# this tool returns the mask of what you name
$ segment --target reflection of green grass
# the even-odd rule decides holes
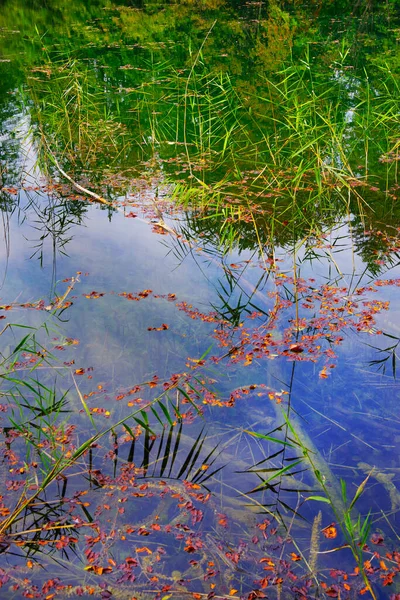
[[[48,172],[49,161],[46,155],[46,146],[40,143],[44,139],[58,158],[65,164],[71,165],[75,169],[98,169],[100,165],[109,164],[118,159],[125,150],[124,127],[110,112],[103,92],[97,88],[89,70],[82,64],[72,60],[63,63],[49,61],[36,76],[29,78],[30,86],[25,98],[26,107],[31,110],[31,120],[39,146],[39,163],[44,172]]]
[[[204,168],[191,184],[181,183],[175,193],[175,199],[187,207],[195,206],[208,211],[204,216],[209,221],[214,214],[221,227],[220,235],[227,235],[228,240],[235,238],[235,224],[240,228],[241,210],[244,217],[259,218],[259,213],[265,213],[270,230],[275,219],[277,229],[296,223],[295,230],[320,230],[322,222],[328,225],[348,213],[354,212],[363,219],[370,210],[369,204],[370,188],[387,192],[397,184],[397,160],[384,159],[393,155],[398,126],[399,97],[397,80],[388,70],[383,72],[381,89],[371,91],[366,73],[363,81],[346,75],[345,67],[338,64],[330,73],[322,74],[306,61],[301,65],[291,64],[273,79],[265,79],[265,94],[246,102],[238,96],[231,102],[235,92],[231,86],[220,81],[226,103],[220,125],[225,124],[225,130],[210,148],[210,169]],[[218,173],[225,162],[225,154],[229,155],[230,173],[218,180]],[[218,104],[210,97],[208,101],[210,105],[209,112],[218,116]],[[199,159],[189,147],[188,161],[195,166]],[[197,108],[199,113],[204,115],[203,98],[198,96]],[[230,128],[226,124],[230,120],[234,123]]]
[[[129,187],[129,178],[119,180],[120,171],[128,167],[157,177],[169,189],[174,205],[190,209],[197,208],[196,220],[206,219],[205,228],[217,227],[216,233],[222,245],[229,248],[252,235],[253,246],[316,233],[350,215],[362,225],[374,211],[396,214],[393,206],[398,178],[397,139],[400,94],[397,77],[387,68],[381,67],[381,81],[372,85],[367,71],[352,75],[347,50],[338,50],[330,67],[316,66],[307,52],[301,61],[290,61],[273,76],[261,75],[257,85],[244,90],[229,73],[219,72],[207,65],[201,47],[190,68],[178,69],[167,60],[157,61],[143,58],[142,68],[130,67],[123,71],[124,89],[118,79],[108,81],[103,89],[87,64],[79,60],[54,60],[49,57],[39,73],[30,78],[25,100],[38,146],[42,169],[46,172],[54,171],[54,156],[65,171],[81,181],[88,177],[92,185],[101,185],[101,191],[113,196],[112,175],[120,194]]]
[[[189,73],[179,73],[165,63],[151,66],[144,82],[128,91],[133,119],[129,125],[130,131],[139,130],[145,157],[151,155],[153,168],[162,168],[164,181],[174,183],[173,201],[182,207],[199,209],[196,219],[205,220],[205,230],[217,223],[216,235],[227,248],[242,238],[248,238],[257,221],[258,237],[263,241],[275,237],[319,232],[347,215],[354,214],[363,223],[376,207],[381,212],[383,193],[387,211],[393,200],[397,178],[397,162],[394,157],[398,124],[399,99],[397,78],[388,70],[382,69],[381,87],[372,89],[367,75],[355,77],[348,73],[345,52],[330,70],[320,71],[306,56],[301,64],[291,63],[272,78],[263,78],[264,90],[260,95],[260,87],[247,94],[237,88],[229,75],[210,72],[201,60]],[[247,235],[241,235],[240,230],[247,227]]]

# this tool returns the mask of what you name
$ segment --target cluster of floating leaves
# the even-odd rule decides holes
[[[400,287],[400,279],[375,280],[372,285],[359,287],[352,291],[343,286],[326,284],[318,285],[314,279],[295,278],[277,270],[274,279],[275,289],[266,293],[265,297],[270,299],[271,305],[268,318],[264,319],[261,325],[254,326],[252,322],[262,320],[263,316],[262,312],[254,311],[235,328],[215,311],[204,313],[185,301],[177,301],[176,294],[155,294],[150,288],[136,293],[122,292],[118,295],[130,301],[138,301],[150,297],[167,300],[175,303],[176,308],[184,313],[191,319],[215,324],[213,335],[225,352],[222,356],[213,356],[211,360],[217,363],[228,357],[233,362],[243,362],[245,366],[251,365],[254,359],[285,357],[289,360],[316,362],[323,357],[327,362],[320,371],[320,377],[326,378],[335,364],[336,355],[335,348],[342,343],[344,331],[352,330],[362,333],[377,334],[382,333],[375,328],[377,314],[389,309],[389,302],[373,298],[380,288],[388,286]],[[204,360],[189,358],[187,365],[192,369],[205,364]],[[98,299],[104,296],[103,292],[92,291],[84,296],[89,299]],[[166,331],[171,327],[164,322],[161,326],[148,327],[148,331]]]
[[[143,469],[129,462],[120,467],[118,475],[110,476],[97,467],[87,471],[92,486],[68,496],[51,495],[52,501],[39,498],[24,518],[24,532],[11,531],[1,538],[1,549],[7,560],[0,570],[0,588],[9,589],[22,597],[49,600],[66,597],[129,598],[160,598],[184,594],[195,600],[214,597],[253,600],[267,597],[271,589],[290,594],[299,600],[315,599],[322,593],[331,598],[350,598],[367,592],[358,568],[350,571],[331,569],[318,586],[305,567],[305,558],[293,545],[291,539],[273,519],[259,517],[252,530],[230,537],[230,517],[214,508],[212,495],[200,485],[188,480],[180,482],[163,479],[146,479]],[[386,549],[382,535],[374,534],[363,549],[368,557],[364,566],[371,580],[390,587],[400,571],[400,553]],[[74,578],[82,579],[85,572],[88,582],[77,585],[63,582],[61,578],[54,577],[40,584],[35,583],[52,559],[67,562]],[[338,534],[333,523],[320,530],[323,549],[331,549]],[[1,497],[1,515],[8,516],[9,510]],[[215,530],[204,528],[204,521],[213,522]],[[129,442],[121,437],[119,445]]]
[[[230,359],[234,362],[244,361],[244,365],[250,365],[254,360],[263,358],[272,359],[283,356],[292,361],[309,361],[316,362],[322,357],[329,361],[320,372],[321,377],[328,376],[329,370],[335,366],[332,362],[336,357],[335,346],[342,344],[344,331],[351,329],[359,332],[380,334],[380,330],[375,330],[376,316],[381,312],[389,308],[389,302],[367,297],[367,294],[377,293],[379,287],[390,285],[400,287],[400,280],[376,280],[372,286],[360,287],[352,293],[344,287],[325,284],[316,287],[314,279],[305,280],[301,278],[295,279],[279,272],[275,281],[278,290],[267,293],[274,302],[274,306],[266,323],[250,329],[241,323],[239,327],[228,329],[222,325],[213,333],[221,346],[227,349]],[[261,317],[262,313],[254,313],[251,317]],[[284,288],[285,294],[280,293],[280,288]],[[274,335],[279,325],[279,334]],[[220,358],[213,358],[218,362]]]
[[[122,462],[117,474],[111,475],[109,467],[126,444],[132,445],[133,438],[126,433],[114,438],[114,449],[105,453],[103,467],[93,466],[86,471],[91,485],[80,490],[75,487],[72,495],[53,493],[47,497],[39,497],[24,516],[23,531],[16,528],[1,537],[1,549],[8,562],[0,570],[0,586],[24,597],[45,600],[67,596],[109,598],[161,598],[168,594],[186,594],[195,600],[217,597],[253,600],[266,597],[271,588],[282,590],[301,600],[317,597],[321,590],[331,598],[351,598],[355,592],[363,594],[367,592],[358,568],[351,571],[332,569],[318,587],[304,567],[305,557],[293,547],[291,537],[272,519],[259,518],[251,530],[230,536],[230,516],[215,509],[212,494],[203,486],[200,475],[181,481],[164,478],[146,478],[146,468],[136,466],[134,462]],[[400,571],[400,552],[386,550],[383,535],[373,534],[364,550],[369,557],[364,566],[372,581],[379,581],[385,586],[390,586]],[[35,582],[51,559],[67,561],[76,579],[87,573],[88,583],[73,586],[54,576],[38,586]],[[73,451],[76,441],[74,428],[69,428],[58,441],[66,453]],[[323,547],[329,549],[338,534],[334,522],[320,530],[320,535],[327,540]],[[14,472],[21,471],[22,462],[12,451],[4,451],[4,458]],[[11,510],[2,496],[0,500],[1,516],[7,517]],[[15,443],[16,436],[11,431],[5,442],[8,447]],[[10,493],[17,490],[8,481],[6,487]],[[205,522],[213,523],[214,530],[203,526]]]

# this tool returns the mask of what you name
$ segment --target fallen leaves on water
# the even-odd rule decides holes
[[[337,530],[335,526],[335,523],[333,523],[323,529],[322,530],[323,535],[327,538],[329,539],[333,539],[337,537]]]
[[[150,289],[145,289],[141,291],[136,293],[126,292],[122,292],[118,294],[121,297],[123,297],[130,301],[135,301],[137,302],[148,297],[148,296],[152,294],[152,290]]]
[[[252,364],[253,360],[253,353],[247,353],[245,356],[245,358],[244,365],[247,366],[251,364]]]
[[[393,580],[396,574],[396,571],[393,571],[383,576],[382,581],[383,586],[388,586],[393,584]]]
[[[104,296],[104,293],[96,292],[97,291],[93,291],[88,294],[85,294],[85,297],[88,299],[96,299],[100,298]]]
[[[218,524],[221,526],[225,528],[227,528],[228,524],[227,517],[225,514],[218,514],[219,519],[218,520]]]
[[[375,533],[371,536],[370,540],[371,542],[372,543],[376,545],[382,545],[384,540],[383,534]]]
[[[4,187],[0,190],[3,192],[13,195],[17,195],[19,191],[17,188],[13,187]]]
[[[327,367],[325,366],[319,373],[319,377],[323,379],[327,379],[330,374]]]
[[[148,327],[147,330],[150,331],[159,331],[168,330],[169,328],[170,327],[166,324],[164,323],[159,327]]]
[[[301,556],[296,554],[297,553],[291,552],[290,555],[292,561],[296,562],[301,560]]]
[[[101,575],[112,572],[112,567],[106,567],[93,565],[89,565],[84,568],[84,570],[89,572],[93,572],[98,575]]]
[[[152,228],[152,232],[161,235],[168,235],[168,231],[161,226],[157,224],[154,224]]]
[[[151,550],[147,547],[139,547],[141,548],[136,548],[136,552],[139,553],[147,553],[148,555],[152,554],[152,550]]]
[[[90,409],[90,411],[92,414],[96,414],[104,416],[105,418],[109,418],[111,414],[110,411],[105,409],[106,408],[98,407],[94,407]]]
[[[304,350],[304,348],[299,344],[291,344],[289,347],[290,352],[298,353],[302,353]]]
[[[325,590],[325,593],[328,597],[337,598],[339,597],[339,588],[338,588],[335,586],[331,586]]]

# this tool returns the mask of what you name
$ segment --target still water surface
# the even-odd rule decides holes
[[[2,331],[3,374],[2,427],[2,517],[9,517],[22,493],[31,496],[57,461],[99,432],[110,429],[29,504],[2,532],[1,591],[3,598],[97,597],[101,598],[356,597],[360,592],[384,599],[398,592],[399,422],[397,370],[399,327],[398,102],[398,2],[341,4],[338,18],[337,3],[241,3],[216,1],[179,3],[81,2],[18,3],[10,0],[3,5],[1,16],[1,203],[3,224],[1,301],[3,322],[37,328],[35,348],[31,338],[7,360],[27,331],[16,326]],[[368,474],[363,492],[348,512],[351,524],[346,531],[346,508]],[[360,527],[369,514],[370,529],[364,538]],[[351,539],[361,555],[359,563],[350,550]]]

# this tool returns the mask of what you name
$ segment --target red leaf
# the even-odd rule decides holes
[[[305,350],[304,349],[301,345],[297,344],[291,344],[289,348],[290,351],[296,353],[301,353]]]

